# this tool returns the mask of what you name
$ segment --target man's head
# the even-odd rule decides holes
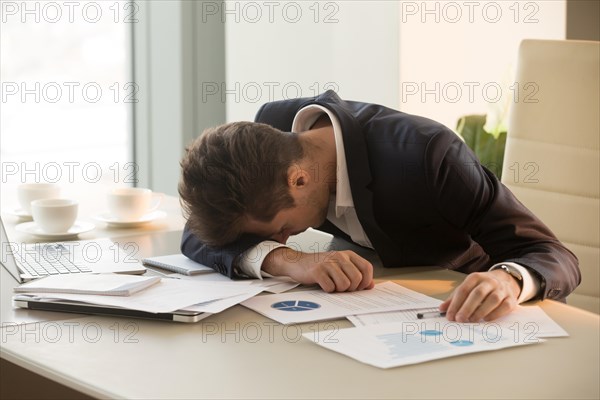
[[[243,233],[252,233],[284,242],[290,234],[298,233],[310,226],[319,225],[323,222],[327,210],[328,194],[323,192],[323,187],[315,184],[309,172],[301,166],[305,158],[299,135],[280,131],[268,125],[249,122],[236,122],[208,129],[188,148],[182,162],[182,178],[179,184],[179,192],[188,220],[190,230],[204,242],[213,246],[219,246],[233,242]]]

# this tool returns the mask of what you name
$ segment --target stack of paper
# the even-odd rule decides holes
[[[437,311],[440,300],[413,291],[391,282],[376,284],[373,289],[348,293],[326,293],[320,290],[300,291],[283,294],[258,296],[244,301],[243,305],[283,324],[300,323],[346,317],[355,324],[355,328],[321,332],[317,335],[313,332],[305,334],[305,338],[322,346],[376,367],[389,368],[464,354],[538,343],[543,341],[542,337],[569,336],[566,332],[546,315],[539,307],[521,307],[516,311],[496,321],[489,323],[461,323],[448,321],[445,317],[418,319],[417,312]]]
[[[299,284],[288,278],[234,281],[215,272],[196,270],[188,274],[172,274],[167,278],[109,274],[95,274],[54,276],[30,282],[14,289],[18,292],[45,299],[56,299],[119,307],[153,313],[165,313],[180,310],[208,313],[217,313],[239,303],[283,324],[301,323],[346,317],[357,327],[333,331],[307,333],[303,336],[321,346],[377,367],[388,368],[470,353],[538,343],[545,337],[568,336],[566,332],[538,307],[520,307],[511,314],[490,323],[460,323],[448,321],[445,317],[417,320],[417,312],[436,311],[441,301],[390,282],[378,283],[372,290],[338,293],[326,293],[319,289],[283,293]],[[255,296],[263,291],[270,291],[276,294]]]
[[[162,313],[176,311],[196,304],[225,299],[251,293],[256,294],[255,290],[248,285],[234,285],[214,283],[206,283],[166,278],[145,290],[126,297],[85,294],[54,293],[32,292],[27,294],[40,298],[48,298],[82,302],[100,305],[114,306],[154,313]]]
[[[132,275],[106,273],[104,274],[79,274],[53,275],[26,283],[13,289],[18,293],[62,293],[103,295],[112,296],[127,296],[145,289],[159,282],[160,277],[147,277]]]

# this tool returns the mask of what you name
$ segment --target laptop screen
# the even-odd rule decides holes
[[[9,242],[3,223],[2,219],[0,217],[0,263],[13,277],[18,283],[22,283],[22,280],[20,276],[20,272],[17,266],[15,258],[13,254],[12,248],[11,246],[15,244]]]

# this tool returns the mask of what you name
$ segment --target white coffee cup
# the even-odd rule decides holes
[[[65,233],[72,227],[76,220],[78,212],[78,202],[71,199],[40,199],[31,202],[31,210],[34,221],[45,233]]]
[[[115,188],[110,191],[108,195],[108,208],[112,216],[122,221],[133,221],[138,220],[148,213],[157,209],[162,198],[162,194],[153,193],[150,189],[140,188]]]
[[[57,184],[47,183],[26,183],[18,186],[17,189],[18,200],[22,210],[31,215],[31,202],[35,200],[41,199],[58,198],[60,195],[60,188]]]

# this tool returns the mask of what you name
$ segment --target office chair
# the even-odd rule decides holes
[[[600,187],[600,103],[599,64],[600,42],[573,41],[525,40],[520,45],[516,79],[517,89],[511,93],[515,95],[510,113],[505,156],[503,166],[502,182],[511,189],[518,199],[537,215],[579,259],[582,276],[582,283],[567,299],[568,304],[600,314],[600,203],[599,199]]]

